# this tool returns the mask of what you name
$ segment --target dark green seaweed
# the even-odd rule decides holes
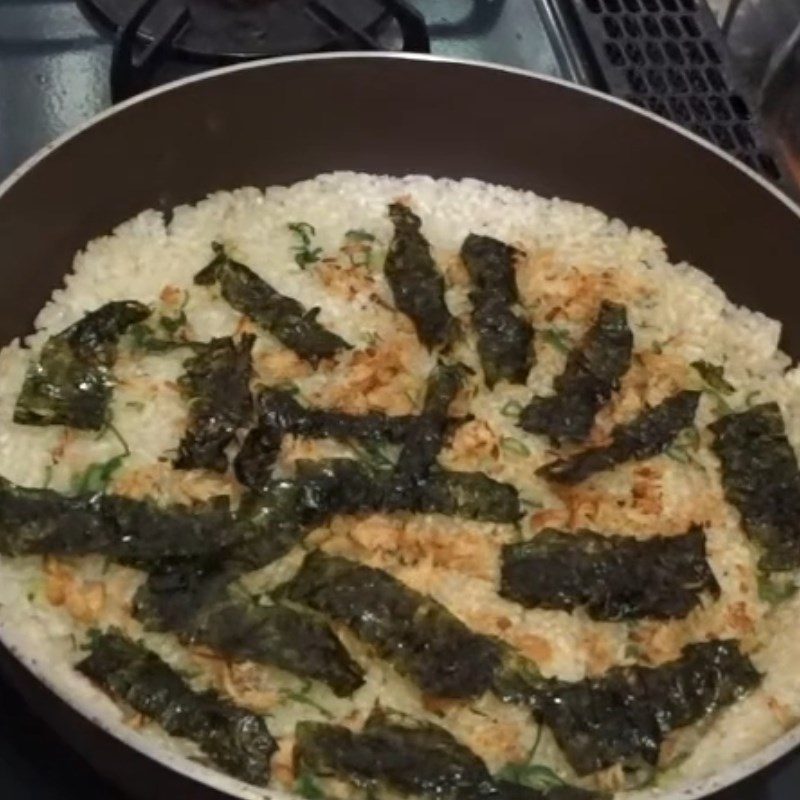
[[[380,412],[371,412],[359,415],[302,406],[290,391],[277,388],[263,388],[257,397],[258,423],[248,434],[234,462],[237,477],[241,483],[255,490],[262,486],[270,479],[284,434],[288,433],[309,438],[326,438],[379,444],[383,443],[398,444],[404,441],[408,430],[415,417],[408,415],[391,416]]]
[[[443,728],[379,709],[369,716],[362,730],[356,733],[342,726],[301,721],[296,728],[295,762],[297,771],[348,779],[357,785],[367,788],[384,785],[405,795],[461,800],[588,800],[599,797],[597,793],[564,785],[540,790],[493,778],[484,762],[474,753]]]
[[[254,784],[266,785],[269,779],[270,759],[278,747],[262,718],[230,703],[212,691],[196,692],[165,662],[155,653],[115,632],[94,632],[90,639],[89,654],[76,665],[76,669],[108,692],[158,724],[170,735],[191,739],[219,767],[230,775]]]
[[[759,684],[761,677],[749,659],[733,640],[714,640],[685,646],[680,659],[654,667],[614,667],[602,676],[571,683],[549,680],[546,687],[538,686],[529,701],[536,714],[547,724],[577,774],[585,775],[618,763],[631,770],[645,769],[656,764],[664,736],[671,731],[697,722],[739,699]]]
[[[555,442],[566,440],[581,442],[588,436],[597,413],[619,387],[619,381],[630,366],[633,342],[632,332],[628,326],[626,307],[609,301],[603,301],[596,319],[579,346],[570,351],[564,372],[554,380],[554,395],[546,397],[534,397],[521,413],[519,425],[528,432],[547,435]]]
[[[317,617],[280,604],[262,605],[230,583],[230,575],[223,572],[209,572],[188,566],[182,568],[153,573],[135,595],[134,614],[149,629],[175,632],[186,643],[204,645],[227,657],[274,665],[299,676],[325,682],[339,696],[351,695],[363,682],[363,671],[352,659],[328,625]]]
[[[741,514],[743,526],[748,535],[761,548],[760,569],[767,571],[784,571],[800,568],[800,474],[796,455],[787,437],[784,423],[779,406],[772,402],[755,406],[743,412],[720,417],[710,427],[716,438],[712,447],[721,463],[723,486],[726,498]]]
[[[540,468],[537,472],[551,481],[568,484],[576,484],[598,472],[612,468],[628,460],[643,460],[657,455],[665,450],[682,430],[692,425],[701,392],[684,390],[662,401],[659,405],[642,412],[630,422],[617,425],[611,432],[612,442],[608,446],[591,448],[565,459],[559,459]]]
[[[101,554],[121,563],[148,566],[175,560],[207,558],[254,535],[248,527],[238,525],[225,504],[211,504],[201,507],[175,506],[164,508],[147,501],[138,501],[120,496],[92,493],[66,496],[49,489],[22,488],[0,478],[0,553],[11,556],[36,554],[67,555]]]
[[[184,362],[185,372],[179,380],[180,391],[190,403],[189,424],[186,432],[180,443],[174,464],[177,469],[206,469],[224,473],[228,466],[227,447],[234,440],[237,430],[249,424],[253,411],[253,405],[249,385],[253,372],[251,353],[256,337],[245,333],[237,343],[230,337],[212,339],[207,346]]]
[[[513,306],[519,301],[514,264],[515,259],[521,255],[520,251],[492,237],[469,234],[461,247],[461,256],[475,288],[469,295],[473,306],[472,323],[477,335],[477,347],[487,387],[491,388],[500,380],[525,384],[534,359],[532,344],[534,332],[531,323],[520,314],[515,312]]]
[[[448,409],[455,398],[465,379],[466,368],[460,364],[443,364],[439,363],[428,378],[425,398],[422,412],[409,425],[395,469],[396,479],[404,481],[414,481],[426,475],[433,466],[444,443],[448,428]]]
[[[697,721],[740,697],[759,683],[760,677],[748,658],[739,651],[736,641],[713,641],[686,646],[680,659],[657,667],[616,667],[600,677],[571,682],[543,678],[535,666],[494,638],[472,632],[439,603],[413,590],[381,570],[317,551],[308,555],[296,576],[277,591],[277,595],[307,606],[347,626],[429,695],[453,698],[475,698],[489,690],[507,702],[525,704],[550,727],[574,769],[582,775],[619,763],[634,768],[655,763],[664,734]]]
[[[445,284],[444,279],[433,259],[429,243],[421,233],[421,219],[402,203],[392,203],[389,207],[389,216],[394,226],[394,236],[390,243],[384,266],[384,270],[398,310],[410,317],[423,344],[430,348],[448,343],[455,330],[455,320],[450,313],[445,302]]]
[[[249,317],[301,357],[315,364],[321,359],[333,356],[339,351],[351,347],[342,338],[323,327],[316,319],[319,309],[307,309],[295,299],[282,295],[248,267],[230,258],[220,243],[213,243],[214,259],[194,277],[197,285],[220,284],[222,296],[233,308]]]
[[[627,536],[603,535],[587,530],[565,532],[546,528],[529,541],[503,546],[500,595],[530,608],[539,607],[569,611],[583,605],[591,619],[611,621],[649,617],[658,619],[683,618],[699,604],[704,593],[716,598],[721,591],[706,558],[705,535],[700,526],[693,526],[687,533],[675,536],[659,536],[640,541]]]
[[[46,342],[37,361],[30,366],[15,406],[14,421],[20,424],[43,426],[61,424],[81,429],[99,430],[106,424],[113,383],[111,371],[116,357],[118,340],[128,327],[148,317],[151,309],[136,301],[119,301],[109,303],[90,313]]]
[[[474,633],[437,602],[408,588],[387,573],[346,559],[317,551],[307,555],[297,575],[279,590],[278,595],[307,606],[345,624],[427,694],[452,698],[477,697],[488,689],[501,660],[501,647],[491,639]]]
[[[0,478],[0,553],[7,555],[74,555],[101,554],[117,562],[137,566],[154,566],[186,560],[214,561],[232,575],[259,568],[283,556],[312,530],[334,515],[367,511],[437,513],[495,522],[515,522],[521,514],[518,495],[513,486],[492,480],[484,474],[437,471],[412,486],[395,482],[390,473],[378,475],[368,466],[352,458],[296,462],[296,478],[271,480],[257,492],[246,492],[234,514],[225,502],[193,507],[179,506],[161,507],[153,503],[91,491],[68,497],[50,489],[24,488]]]

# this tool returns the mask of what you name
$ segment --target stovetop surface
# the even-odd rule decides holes
[[[91,26],[73,0],[0,0],[0,179],[42,146],[110,105],[108,80],[111,52],[108,36]],[[582,77],[565,55],[554,48],[547,32],[547,23],[534,0],[414,0],[429,22],[433,53],[496,62],[577,81]],[[97,777],[91,768],[30,712],[14,691],[0,682],[0,799],[65,800],[92,798],[123,800],[123,794]],[[729,790],[715,796],[713,800],[797,800],[800,793],[800,756],[795,755]]]

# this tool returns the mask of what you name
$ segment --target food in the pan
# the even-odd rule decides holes
[[[411,319],[422,342],[429,347],[446,344],[453,333],[455,321],[445,301],[445,280],[431,253],[430,244],[420,230],[423,221],[405,203],[392,203],[389,208],[389,214],[394,227],[394,234],[389,244],[384,265],[384,271],[397,308]]]
[[[633,336],[628,326],[625,307],[605,300],[601,303],[597,318],[587,332],[582,343],[570,352],[564,371],[552,382],[556,394],[532,399],[520,414],[520,425],[529,432],[549,435],[555,442],[565,440],[583,441],[589,434],[597,413],[619,387],[619,382],[630,366],[633,343]]]
[[[0,636],[24,656],[33,657],[55,687],[117,731],[131,725],[147,752],[190,758],[250,783],[319,800],[396,800],[400,797],[484,800],[588,800],[665,787],[718,770],[774,740],[800,717],[795,674],[800,570],[797,373],[777,348],[778,324],[729,303],[708,277],[686,265],[670,265],[660,239],[580,206],[477,183],[336,174],[288,187],[220,193],[170,215],[147,211],[78,254],[73,275],[38,316],[35,334],[0,351]]]
[[[319,309],[308,309],[296,299],[282,295],[248,267],[230,258],[222,245],[215,242],[212,246],[215,254],[211,262],[195,275],[194,282],[200,286],[219,284],[222,297],[235,309],[248,317],[301,357],[314,363],[322,358],[333,356],[336,352],[349,346],[341,337],[323,327],[317,320]]]
[[[469,234],[462,245],[461,256],[474,287],[469,296],[473,305],[472,322],[477,340],[477,349],[487,385],[490,389],[500,380],[524,384],[531,368],[534,357],[532,323],[514,308],[520,302],[514,266],[515,259],[524,255],[510,245],[490,237]]]
[[[248,782],[265,784],[269,778],[264,766],[277,748],[263,717],[246,711],[210,690],[199,692],[192,689],[183,678],[158,656],[141,645],[112,630],[108,632],[90,632],[87,647],[88,653],[76,666],[77,670],[143,715],[160,723],[168,733],[194,741],[208,757],[223,770]]]
[[[610,433],[610,444],[602,446],[593,447],[568,457],[559,459],[540,468],[540,474],[553,481],[569,484],[579,483],[599,471],[610,469],[628,460],[644,460],[659,454],[668,448],[682,431],[692,426],[700,395],[699,391],[683,390],[666,399],[655,407],[646,409],[630,422],[618,424]]]
[[[340,777],[362,786],[389,786],[404,795],[499,800],[601,800],[599,793],[559,784],[558,779],[540,787],[533,787],[492,775],[481,758],[441,727],[382,709],[375,709],[369,716],[360,732],[355,733],[347,727],[324,723],[306,722],[298,724],[295,760],[300,771],[317,775]]]
[[[426,695],[444,698],[462,698],[477,697],[492,688],[495,673],[501,669],[502,649],[490,638],[473,632],[439,603],[407,587],[388,573],[345,558],[315,552],[306,557],[299,571],[289,583],[279,588],[278,596],[308,607],[346,625],[383,657],[392,661],[400,672],[409,676]]]
[[[256,337],[249,333],[236,342],[230,337],[215,339],[185,362],[185,372],[178,384],[190,403],[190,417],[186,433],[179,445],[175,466],[181,469],[202,468],[224,473],[229,462],[225,450],[235,439],[237,431],[248,424],[252,415],[252,398],[250,392],[250,381],[252,377],[251,350]]]
[[[800,472],[795,452],[787,436],[780,409],[775,402],[762,404],[741,412],[724,416],[711,425],[715,440],[712,446],[720,460],[723,486],[728,501],[740,512],[744,529],[763,550],[759,563],[760,568],[766,571],[785,571],[800,568]]]
[[[627,536],[603,535],[588,530],[564,531],[545,529],[528,541],[505,545],[502,552],[501,595],[530,608],[536,607],[573,610],[581,605],[593,619],[615,621],[642,617],[683,618],[706,597],[712,599],[719,595],[719,586],[707,559],[704,531],[694,525],[687,533],[638,540]]]
[[[363,672],[323,620],[281,603],[265,603],[248,595],[244,587],[234,585],[230,574],[210,567],[204,569],[167,567],[162,573],[151,573],[146,583],[138,591],[134,602],[136,618],[149,629],[171,631],[188,644],[205,646],[227,658],[274,665],[301,677],[322,681],[338,695],[351,695],[363,682]]]
[[[116,355],[118,339],[127,328],[149,316],[150,310],[143,304],[131,301],[113,301],[91,312],[47,341],[37,359],[30,365],[14,410],[14,421],[21,424],[34,425],[67,425],[73,428],[99,430],[106,424],[112,385],[111,372]]]

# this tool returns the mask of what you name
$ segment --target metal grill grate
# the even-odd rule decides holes
[[[720,29],[704,0],[569,0],[572,21],[580,38],[585,40],[591,59],[590,70],[601,87],[612,94],[652,111],[689,129],[718,145],[757,171],[774,181],[781,180],[781,171],[770,153],[762,133],[755,123],[750,99],[734,76]]]

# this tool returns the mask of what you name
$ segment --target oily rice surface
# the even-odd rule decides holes
[[[409,320],[395,310],[380,266],[392,233],[385,206],[400,198],[418,214],[447,282],[447,304],[466,332],[453,355],[478,370],[474,336],[470,329],[469,279],[456,254],[467,233],[484,233],[514,244],[527,255],[516,264],[522,309],[536,327],[536,363],[526,387],[501,383],[489,393],[476,376],[454,404],[454,413],[473,415],[439,457],[444,467],[480,471],[518,486],[527,510],[519,528],[436,516],[366,515],[336,518],[310,535],[309,544],[385,569],[413,588],[435,597],[474,629],[501,638],[538,664],[544,674],[573,680],[638,660],[655,664],[677,657],[684,643],[712,637],[737,637],[766,676],[762,688],[700,728],[678,732],[665,743],[663,786],[712,773],[755,752],[794,724],[800,714],[800,679],[793,667],[800,655],[794,622],[800,603],[793,599],[776,610],[759,598],[754,554],[735,513],[723,500],[718,468],[704,427],[718,415],[718,397],[704,393],[696,421],[701,440],[689,463],[664,455],[643,463],[627,464],[567,491],[554,492],[534,471],[555,455],[546,439],[520,431],[512,411],[535,394],[547,394],[564,364],[565,350],[581,338],[604,298],[626,303],[636,352],[620,391],[599,415],[591,438],[600,443],[614,425],[682,388],[704,388],[690,362],[700,359],[722,365],[735,392],[724,400],[736,410],[754,398],[779,402],[794,446],[800,446],[798,375],[778,348],[779,323],[730,303],[711,278],[689,265],[669,263],[662,240],[584,206],[469,180],[455,181],[336,173],[293,185],[217,193],[195,205],[176,208],[170,224],[156,211],[145,211],[77,254],[72,271],[36,319],[36,333],[0,351],[0,475],[21,484],[69,490],[77,474],[121,452],[117,436],[15,425],[11,414],[27,365],[47,338],[106,301],[132,298],[153,305],[159,314],[185,310],[188,334],[199,340],[251,330],[259,334],[254,353],[257,384],[295,384],[308,403],[354,412],[418,413],[434,357],[420,345]],[[345,632],[341,638],[367,671],[367,683],[351,698],[337,698],[322,685],[308,686],[280,670],[248,664],[228,664],[204,652],[182,648],[172,636],[142,632],[129,613],[130,598],[143,577],[137,571],[107,566],[98,558],[68,560],[0,559],[0,631],[28,658],[47,664],[48,678],[57,689],[128,738],[151,737],[162,750],[198,756],[197,750],[133,719],[71,670],[88,626],[113,624],[144,640],[171,663],[190,672],[197,686],[211,686],[263,714],[282,745],[271,766],[275,787],[292,788],[291,734],[298,719],[362,720],[377,701],[443,725],[482,755],[493,770],[525,759],[538,735],[527,713],[487,697],[471,704],[424,702],[412,685]],[[709,557],[722,590],[721,599],[676,622],[593,623],[582,613],[524,609],[497,596],[500,546],[548,527],[590,528],[638,537],[682,533],[692,522],[707,524]],[[223,493],[237,499],[240,489],[232,478],[198,471],[176,472],[169,464],[186,425],[187,408],[176,387],[186,353],[143,355],[123,339],[115,372],[113,424],[132,452],[115,474],[109,490],[135,497],[190,503]],[[315,371],[230,308],[213,289],[193,286],[192,276],[210,260],[212,241],[219,241],[280,291],[320,310],[319,321],[354,346]],[[277,469],[290,475],[294,459],[355,454],[345,444],[285,439]],[[293,574],[304,555],[300,548],[246,580],[254,590],[273,587]],[[294,257],[300,242],[289,223],[309,222],[321,259],[301,270]],[[546,731],[537,749],[536,760],[575,780]],[[368,252],[352,253],[345,234],[355,228],[375,236]],[[613,769],[587,782],[616,789],[620,776]],[[346,796],[347,787],[332,785],[332,795]]]

